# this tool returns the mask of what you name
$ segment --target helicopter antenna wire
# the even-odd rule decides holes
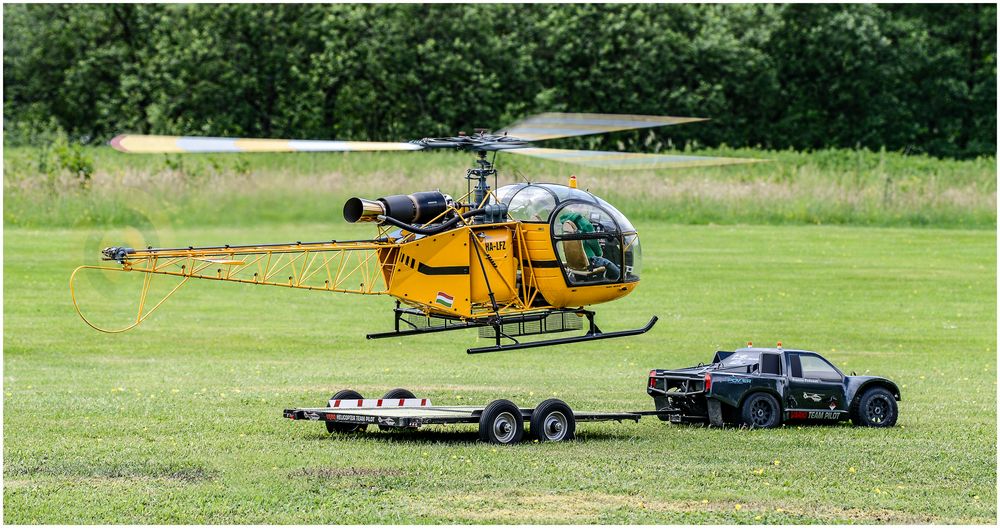
[[[491,165],[493,169],[494,181],[494,191],[498,186],[498,176],[499,172],[496,167],[496,162],[497,156],[499,151],[495,149],[493,159]]]
[[[512,174],[515,179],[515,184],[518,179],[522,180],[526,183],[531,183],[526,176],[522,173],[515,167],[512,170]],[[493,165],[496,170],[496,166],[495,162],[497,155],[500,151],[494,151],[494,160]]]

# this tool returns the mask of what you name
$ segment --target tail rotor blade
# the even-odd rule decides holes
[[[708,118],[660,116],[606,114],[573,113],[541,113],[521,120],[501,131],[509,136],[534,141],[579,136],[634,129],[638,129],[703,121]]]
[[[511,153],[591,167],[621,170],[704,167],[748,163],[763,162],[768,160],[744,158],[734,158],[634,153],[536,148],[525,148],[507,151]]]
[[[264,139],[203,137],[144,135],[120,135],[110,140],[110,146],[119,151],[129,153],[214,153],[237,152],[336,152],[359,151],[407,151],[420,150],[424,147],[411,143],[391,142],[339,141],[313,140]]]

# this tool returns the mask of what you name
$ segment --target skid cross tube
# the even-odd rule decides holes
[[[418,310],[402,308],[398,305],[394,310],[394,331],[366,334],[366,339],[378,339],[410,336],[473,328],[494,327],[496,344],[492,346],[471,348],[467,349],[467,354],[474,354],[541,347],[631,336],[646,333],[657,323],[658,317],[654,316],[641,328],[612,332],[602,332],[595,322],[595,312],[581,309],[567,310],[549,310],[539,313],[508,316],[491,316],[482,319],[468,320],[433,314],[426,314]],[[505,324],[541,321],[556,313],[574,314],[586,316],[588,320],[588,331],[580,336],[525,342],[521,342],[502,331]],[[444,325],[420,327],[402,317],[406,315],[444,320]],[[501,339],[509,339],[515,342],[506,345],[502,344]],[[401,329],[401,322],[410,325],[410,329]],[[556,333],[566,330],[550,330],[542,333]]]
[[[500,345],[485,347],[471,348],[467,349],[467,354],[474,354],[531,348],[555,345],[566,344],[631,336],[645,333],[651,329],[658,320],[658,316],[653,316],[645,326],[640,328],[620,331],[603,333],[598,331],[593,332],[597,325],[592,326],[590,331],[586,334],[579,336],[521,343],[519,342],[508,345]]]
[[[426,314],[420,310],[401,308],[398,300],[394,312],[394,331],[366,334],[366,339],[377,339],[408,336],[479,327],[488,323],[477,321],[464,321],[458,318],[433,314]],[[436,326],[419,327],[410,321],[402,318],[403,314],[418,317],[425,317],[429,319],[437,319],[445,321],[444,325]],[[401,330],[400,322],[410,325],[410,329]]]
[[[367,334],[366,339],[378,339],[396,337],[401,337],[454,330],[491,326],[495,328],[502,328],[503,324],[540,321],[556,313],[564,313],[579,314],[580,310],[562,310],[554,309],[539,313],[519,314],[500,316],[491,315],[483,319],[463,320],[459,318],[436,314],[426,314],[420,310],[400,308],[397,301],[397,306],[394,310],[394,331]],[[445,324],[438,326],[419,327],[401,317],[407,315],[443,320]],[[401,330],[400,322],[408,324],[411,328]],[[547,333],[554,333],[557,331],[551,331]]]
[[[402,337],[455,330],[480,327],[487,325],[484,323],[461,323],[449,326],[431,327],[423,329],[416,328],[408,330],[401,330],[377,333],[371,333],[366,335],[366,339],[378,339],[396,337]]]

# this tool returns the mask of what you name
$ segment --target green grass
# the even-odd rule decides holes
[[[390,327],[390,300],[216,283],[192,283],[138,329],[122,335],[109,336],[89,330],[73,313],[66,281],[76,264],[95,261],[97,246],[129,234],[124,229],[5,229],[4,239],[4,521],[8,523],[782,523],[996,523],[996,511],[996,230],[889,229],[824,226],[685,226],[640,219],[644,253],[643,282],[633,296],[598,308],[604,330],[638,327],[653,313],[662,317],[654,331],[634,338],[501,354],[466,356],[475,333],[438,334],[405,340],[366,341],[363,333]],[[649,368],[679,367],[710,359],[715,349],[736,347],[748,340],[818,350],[846,370],[887,375],[902,386],[901,419],[893,430],[859,429],[844,425],[757,431],[672,426],[651,418],[636,424],[581,424],[578,442],[498,447],[476,443],[473,427],[431,428],[420,433],[330,437],[320,424],[283,421],[282,407],[320,405],[335,389],[353,388],[370,397],[401,385],[441,403],[483,402],[502,396],[528,406],[555,395],[579,409],[649,409],[644,383]],[[147,228],[162,243],[224,243],[364,237],[369,229],[345,225],[332,214],[328,223]]]
[[[372,197],[437,188],[459,197],[467,191],[463,177],[473,158],[470,154],[453,152],[411,153],[159,155],[127,155],[104,147],[82,149],[81,157],[91,161],[92,176],[84,189],[76,172],[71,174],[50,150],[35,148],[7,148],[4,153],[4,225],[24,227],[79,227],[138,224],[163,216],[176,226],[257,225],[276,221],[318,223],[340,220],[343,201],[353,195]],[[881,152],[834,150],[805,153],[743,149],[711,149],[696,154],[767,159],[768,163],[695,169],[647,171],[606,171],[501,153],[497,163],[503,184],[521,179],[562,182],[575,173],[583,186],[617,205],[631,217],[689,224],[827,224],[881,226],[918,226],[996,229],[996,160],[992,158],[959,161]]]

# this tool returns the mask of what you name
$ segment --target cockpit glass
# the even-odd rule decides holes
[[[493,192],[498,202],[505,203],[509,203],[511,196],[526,185],[523,184],[515,184],[499,187]]]
[[[499,201],[508,205],[510,218],[522,221],[547,221],[553,209],[561,203],[570,200],[596,204],[603,213],[605,218],[605,222],[609,224],[614,223],[622,233],[634,233],[636,230],[629,220],[616,208],[604,200],[580,189],[571,188],[563,185],[549,184],[514,184],[498,188],[494,194]],[[610,217],[614,222],[606,221]]]
[[[548,185],[547,187],[555,194],[560,202],[570,199],[575,197],[574,194],[581,192],[577,190],[567,187],[560,185]]]
[[[556,204],[555,199],[551,193],[539,186],[525,186],[515,193],[508,204],[508,214],[511,219],[528,222],[547,222],[552,211]]]
[[[595,205],[580,203],[574,203],[568,205],[560,210],[553,224],[553,235],[559,235],[573,233],[591,233],[595,232],[618,233],[618,226],[608,213]]]
[[[623,255],[622,250],[622,237],[615,222],[608,213],[598,206],[590,203],[571,202],[562,206],[553,213],[552,230],[557,255],[563,268],[568,285],[598,284],[620,282],[622,278]]]
[[[638,281],[640,277],[641,267],[641,251],[638,234],[629,234],[624,237],[625,244],[624,253],[624,259],[623,278],[625,282]]]
[[[636,231],[633,226],[623,214],[610,204],[598,197],[594,197],[598,204],[610,213],[610,214],[618,224],[622,232],[627,233]]]

